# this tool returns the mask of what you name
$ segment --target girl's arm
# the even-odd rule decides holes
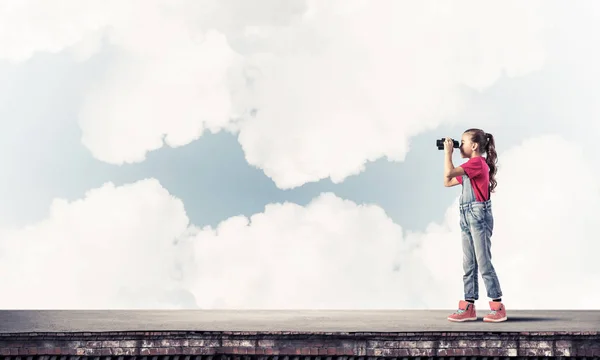
[[[466,173],[463,168],[459,166],[455,168],[452,162],[452,157],[453,147],[451,138],[446,138],[445,144],[445,157],[444,186],[449,187],[455,186],[459,184],[458,180],[456,178],[457,176],[461,176]]]
[[[465,173],[464,169],[460,166],[458,167],[454,167],[452,161],[452,154],[448,152],[446,152],[445,167],[445,171],[444,173],[446,178],[455,178],[455,177],[464,175]]]
[[[445,177],[444,182],[444,186],[446,187],[450,187],[455,186],[460,184],[456,177],[450,178]]]

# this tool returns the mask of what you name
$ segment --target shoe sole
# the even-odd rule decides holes
[[[496,319],[492,319],[484,318],[483,321],[486,322],[494,322],[494,323],[498,322],[502,322],[507,320],[507,317],[502,317],[504,318]]]
[[[478,319],[475,317],[471,318],[467,318],[459,319],[447,318],[449,321],[456,322],[474,321],[475,321]]]

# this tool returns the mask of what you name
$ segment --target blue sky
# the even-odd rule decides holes
[[[4,135],[14,139],[25,138],[27,132],[42,125],[42,129],[35,129],[43,136],[42,145],[36,151],[24,152],[20,142],[11,145],[22,163],[21,171],[8,171],[5,178],[9,183],[3,190],[16,196],[22,201],[19,205],[4,203],[2,222],[23,225],[40,220],[46,216],[50,202],[55,197],[74,200],[83,196],[86,191],[109,181],[119,185],[151,177],[157,178],[172,194],[184,200],[190,221],[198,226],[215,225],[229,217],[242,214],[247,216],[262,211],[267,203],[288,201],[304,205],[321,192],[332,192],[358,203],[375,203],[380,205],[396,223],[411,231],[423,231],[430,221],[440,221],[446,209],[457,196],[457,190],[443,188],[440,177],[444,156],[432,144],[441,136],[459,137],[465,126],[478,126],[474,114],[464,125],[444,126],[411,138],[411,150],[403,162],[392,162],[382,159],[367,164],[365,171],[336,185],[327,179],[286,190],[279,189],[263,172],[247,163],[235,135],[222,131],[216,134],[208,132],[198,140],[184,146],[175,148],[166,147],[149,154],[147,160],[141,163],[122,165],[107,164],[94,158],[81,143],[76,110],[86,83],[102,72],[108,58],[102,56],[85,64],[74,64],[69,58],[58,55],[41,55],[20,66],[6,67],[3,82],[3,112],[20,120],[10,125]],[[499,80],[497,84],[483,93],[470,92],[474,107],[486,108],[487,120],[503,121],[505,125],[495,124],[494,131],[500,152],[535,134],[536,129],[524,125],[532,114],[549,119],[543,128],[545,132],[557,131],[568,136],[570,128],[561,126],[561,115],[543,104],[553,97],[552,89],[540,86],[551,73],[560,76],[560,70],[549,69],[523,78]],[[524,102],[527,92],[538,92]],[[538,91],[549,92],[545,96]],[[464,160],[456,158],[457,164]]]
[[[61,21],[72,24],[71,33],[54,23],[36,24],[28,7],[0,8],[0,31],[15,31],[15,37],[0,40],[0,159],[4,169],[0,182],[0,270],[1,286],[20,292],[24,277],[42,287],[62,269],[44,270],[56,260],[76,261],[67,280],[70,296],[48,300],[25,298],[0,301],[2,307],[71,308],[154,307],[315,308],[452,308],[463,293],[456,201],[461,189],[442,187],[443,154],[434,147],[434,140],[446,136],[460,137],[465,128],[480,127],[495,135],[499,157],[498,192],[494,197],[497,229],[493,239],[500,276],[513,307],[590,308],[599,294],[592,291],[573,303],[569,294],[588,288],[597,271],[583,261],[596,249],[593,219],[600,205],[595,148],[599,134],[600,48],[591,40],[598,31],[595,19],[600,10],[591,0],[577,10],[560,1],[530,4],[481,2],[478,8],[438,2],[402,5],[330,2],[312,7],[301,1],[278,8],[267,0],[250,10],[235,1],[206,10],[186,0],[163,13],[164,8],[130,2],[125,5],[89,1],[87,11],[64,3]],[[548,303],[539,302],[524,278],[536,276],[541,269],[570,290]],[[556,293],[555,283],[539,280],[545,291]],[[405,16],[417,11],[431,26]],[[110,272],[99,270],[106,259],[116,264]],[[161,264],[146,274],[139,269],[146,263]],[[106,295],[99,299],[87,295],[98,289]],[[133,10],[140,15],[135,21],[125,21]],[[335,296],[350,287],[349,299]],[[156,146],[160,138],[177,145]],[[352,282],[361,280],[366,286],[356,289]],[[564,237],[570,237],[570,249],[564,249]],[[515,16],[508,29],[504,16]],[[459,25],[453,16],[465,16]]]
[[[240,214],[248,216],[261,211],[267,203],[289,201],[304,205],[321,192],[331,192],[360,203],[376,203],[381,205],[394,220],[411,230],[422,230],[430,220],[440,220],[445,209],[456,196],[456,191],[449,191],[440,186],[440,168],[443,160],[442,153],[434,147],[434,140],[446,133],[458,134],[465,129],[457,126],[420,135],[411,140],[415,150],[409,154],[405,162],[391,162],[381,159],[367,165],[366,171],[339,184],[334,184],[328,179],[287,190],[279,189],[263,172],[247,163],[234,134],[224,132],[204,134],[199,140],[181,147],[162,149],[150,154],[144,163],[121,165],[106,164],[95,159],[81,143],[81,133],[76,120],[76,106],[87,81],[103,71],[107,57],[96,58],[88,64],[75,64],[67,58],[59,55],[41,55],[25,64],[13,67],[3,76],[4,112],[19,119],[4,135],[12,138],[25,137],[26,132],[43,123],[43,145],[35,151],[21,153],[21,162],[28,165],[18,172],[8,172],[6,177],[10,185],[2,189],[23,200],[19,207],[3,206],[3,221],[23,225],[40,220],[46,216],[50,202],[55,196],[72,200],[82,197],[87,190],[109,181],[119,185],[155,176],[174,195],[184,200],[188,215],[193,224],[214,226],[223,219]],[[433,165],[424,167],[418,172],[424,157]],[[12,145],[15,152],[22,151],[21,142]],[[429,202],[434,199],[439,202],[437,209],[430,206]],[[35,103],[35,107],[27,106],[26,102]],[[30,77],[35,72],[41,77]],[[59,120],[48,119],[48,115]]]

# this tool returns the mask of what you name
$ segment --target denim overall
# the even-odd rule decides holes
[[[478,300],[479,293],[478,282],[478,268],[481,273],[482,278],[486,288],[488,297],[494,299],[500,298],[502,293],[497,275],[491,261],[491,239],[494,223],[491,204],[491,200],[480,202],[476,199],[470,179],[467,175],[462,175],[462,192],[459,200],[460,216],[460,224],[462,240],[463,254],[463,266],[464,274],[463,276],[465,300]]]

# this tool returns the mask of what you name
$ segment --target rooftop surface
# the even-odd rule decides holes
[[[501,323],[484,323],[481,318],[487,313],[487,309],[478,311],[479,320],[475,322],[459,323],[451,323],[445,319],[451,311],[441,310],[280,310],[166,310],[162,311],[150,310],[128,311],[101,310],[95,311],[53,310],[0,310],[0,333],[91,332],[155,331],[246,331],[261,332],[288,331],[314,333],[319,332],[516,332],[600,332],[600,310],[554,310],[534,311],[516,310],[508,312],[508,321]]]

